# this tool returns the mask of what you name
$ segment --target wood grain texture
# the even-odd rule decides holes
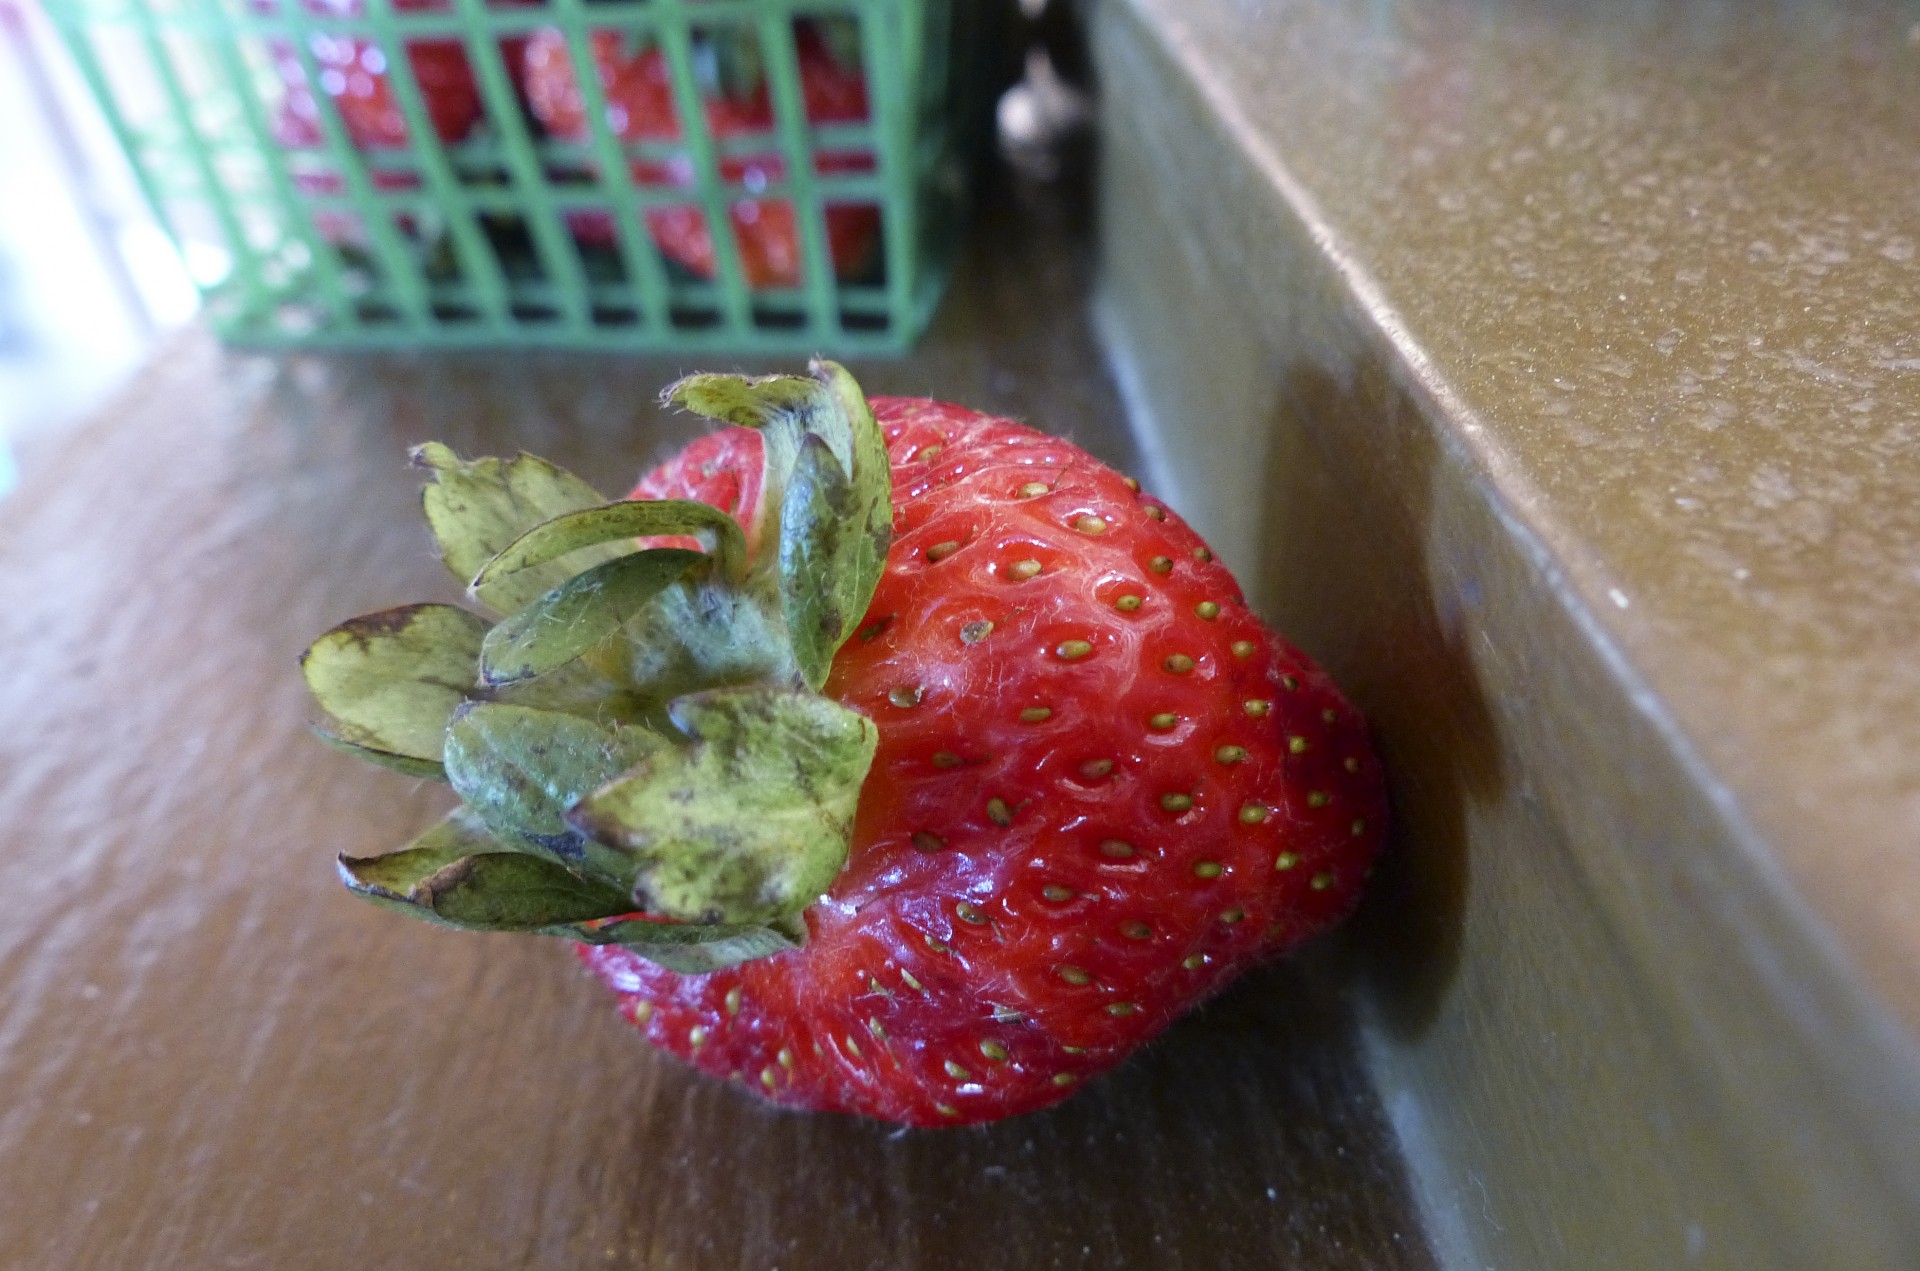
[[[358,765],[312,739],[294,658],[309,639],[344,615],[455,592],[431,555],[403,447],[435,436],[470,454],[524,446],[615,490],[688,431],[651,405],[679,362],[542,356],[258,356],[227,352],[196,332],[176,341],[103,416],[25,454],[23,486],[0,507],[0,809],[0,896],[0,1266],[22,1268],[838,1268],[1409,1268],[1429,1265],[1340,1000],[1298,967],[1261,974],[1061,1109],[983,1130],[911,1134],[844,1118],[780,1114],[649,1051],[558,943],[440,932],[355,902],[333,881],[333,852],[374,853],[427,825],[448,802],[444,789]],[[856,367],[871,391],[921,391],[1031,418],[1129,464],[1124,419],[1080,317],[1085,268],[1075,219],[1047,202],[990,215],[934,334],[912,359]]]

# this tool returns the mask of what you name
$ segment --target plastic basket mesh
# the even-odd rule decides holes
[[[406,346],[503,345],[763,351],[904,349],[922,330],[942,287],[963,193],[963,121],[978,116],[963,56],[977,56],[989,24],[943,0],[65,0],[50,7],[158,215],[187,255],[216,330],[233,342],[258,345]]]

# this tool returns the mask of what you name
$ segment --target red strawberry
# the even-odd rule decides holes
[[[876,731],[844,862],[821,897],[801,896],[802,947],[690,966],[652,944],[716,917],[652,904],[673,886],[656,871],[633,888],[652,921],[611,908],[562,932],[590,941],[580,954],[621,997],[623,1011],[658,1045],[714,1075],[739,1078],[774,1101],[929,1126],[990,1120],[1046,1106],[1121,1059],[1244,970],[1334,923],[1352,908],[1385,829],[1384,787],[1360,717],[1317,669],[1246,610],[1233,579],[1178,516],[1072,445],[999,418],[927,400],[873,400],[890,474],[891,541],[867,604],[817,624],[830,633],[820,692]],[[682,404],[766,430],[731,429],[700,440],[642,481],[621,509],[717,506],[744,526],[750,558],[790,576],[807,554],[857,551],[860,501],[825,495],[843,514],[823,531],[804,514],[816,486],[800,478],[840,396],[862,436],[859,400],[838,368],[825,369],[822,389],[805,381],[696,377],[674,390]],[[562,819],[584,838],[578,850],[658,851],[692,792],[658,794],[645,817],[628,791],[656,780],[651,752],[625,771],[612,733]],[[651,649],[675,628],[660,618],[624,628],[635,649],[625,664],[598,646],[598,673],[670,683],[662,692],[755,681],[736,645],[703,644],[704,677]],[[669,710],[697,753],[726,739],[679,704],[734,700],[752,688],[680,696]],[[748,767],[736,766],[717,799],[753,826],[763,817]],[[391,899],[414,896],[373,873],[385,859],[347,864],[355,888]],[[388,614],[328,637],[344,648],[396,623]],[[801,649],[812,628],[789,603],[787,626]],[[805,767],[810,740],[770,747]],[[573,870],[588,877],[623,868],[619,857]],[[432,893],[422,868],[390,875]],[[562,526],[615,515],[599,509],[558,518]],[[872,490],[855,442],[853,484]],[[453,921],[434,896],[410,902]],[[420,857],[446,875],[453,855]]]
[[[590,34],[590,47],[614,134],[627,141],[672,141],[681,137],[668,64],[660,50],[649,46],[628,57],[621,34],[601,29]],[[799,286],[803,267],[795,210],[789,200],[745,198],[731,204],[729,216],[745,279],[755,289]],[[580,142],[589,136],[584,105],[563,33],[552,29],[537,31],[527,44],[525,66],[528,103],[535,117],[558,139]],[[857,123],[869,117],[865,81],[860,69],[842,64],[813,27],[801,26],[796,36],[806,117],[813,124]],[[712,278],[717,270],[712,239],[704,214],[692,204],[651,208],[644,214],[651,237],[666,256],[701,277]],[[870,205],[833,205],[826,208],[826,231],[837,276],[855,277],[869,266],[879,235],[879,209]],[[741,99],[715,94],[705,104],[709,129],[717,141],[773,131],[776,122],[768,86],[760,80]],[[724,181],[752,189],[787,179],[785,163],[778,154],[722,157],[720,168]],[[642,187],[690,187],[694,174],[685,158],[669,162],[641,161],[632,166],[633,177]],[[823,151],[814,160],[822,175],[872,172],[871,154]],[[604,245],[614,242],[613,222],[603,214],[583,213],[569,219],[581,241]]]
[[[358,149],[397,149],[408,145],[408,131],[387,73],[387,52],[371,41],[348,35],[316,34],[309,43],[319,74],[319,89],[334,101],[352,144]],[[458,40],[416,40],[407,44],[407,54],[436,134],[447,143],[462,141],[484,114],[481,97],[471,69]],[[277,126],[280,143],[301,149],[321,144],[318,108],[305,69],[292,48],[277,43],[272,50],[276,68],[287,88]],[[362,13],[362,0],[304,0],[311,11],[331,16],[354,17]],[[446,8],[445,0],[393,0],[394,9],[404,12]]]

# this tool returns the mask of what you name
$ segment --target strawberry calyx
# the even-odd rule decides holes
[[[869,604],[884,566],[893,515],[886,444],[859,387],[841,366],[817,361],[808,376],[693,375],[666,390],[667,402],[762,434],[761,500],[744,528],[722,510],[687,500],[606,500],[579,478],[531,455],[464,461],[438,442],[415,448],[414,461],[430,473],[422,504],[446,565],[497,622],[451,604],[416,604],[354,618],[322,635],[302,656],[303,676],[324,717],[315,730],[332,745],[400,772],[449,782],[462,800],[455,812],[395,853],[338,861],[343,882],[360,896],[448,926],[557,935],[590,944],[621,944],[676,971],[700,972],[789,949],[805,939],[803,912],[827,890],[845,862],[860,790],[878,743],[872,721],[820,694],[834,656]]]

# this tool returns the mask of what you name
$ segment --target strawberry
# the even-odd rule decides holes
[[[315,34],[310,42],[322,92],[333,100],[352,144],[359,149],[398,149],[408,145],[408,129],[387,74],[387,52],[371,41],[341,34]],[[410,40],[406,49],[431,123],[441,140],[451,143],[463,140],[484,114],[480,92],[459,40]],[[276,128],[281,145],[311,149],[322,142],[318,108],[302,63],[292,48],[280,42],[272,48],[274,63],[286,90]],[[362,0],[304,0],[310,9],[325,16],[356,17],[362,13]],[[446,8],[445,0],[391,0],[400,12]]]
[[[618,32],[596,29],[589,38],[595,72],[606,97],[609,125],[622,141],[673,141],[681,138],[668,63],[658,47],[646,47],[628,55]],[[795,209],[786,199],[742,198],[731,203],[729,217],[746,283],[758,289],[799,286],[803,267]],[[545,28],[528,40],[524,64],[528,107],[552,136],[580,142],[590,135],[585,109],[563,32]],[[869,111],[864,77],[857,65],[837,58],[828,39],[812,24],[796,28],[796,46],[806,118],[815,125],[865,122]],[[702,210],[692,204],[648,208],[645,218],[649,234],[664,255],[702,278],[716,274],[713,240]],[[743,92],[709,94],[705,102],[708,127],[716,142],[772,132],[776,124],[771,96],[763,77],[750,67],[734,77],[747,81]],[[879,238],[879,211],[872,205],[832,205],[825,212],[829,252],[839,278],[857,277],[870,266]],[[786,180],[786,165],[778,154],[722,157],[722,180],[751,190]],[[644,188],[687,187],[694,183],[690,163],[682,157],[669,162],[639,161],[632,168],[633,179]],[[580,241],[603,246],[615,241],[614,225],[605,214],[575,213],[568,222]],[[823,176],[872,172],[871,154],[824,151],[814,158]]]
[[[493,628],[464,610],[424,605],[353,620],[315,642],[304,663],[334,742],[397,768],[450,779],[466,806],[406,851],[343,862],[345,880],[360,894],[455,925],[567,935],[652,1042],[714,1075],[741,1079],[775,1102],[932,1126],[992,1120],[1050,1105],[1123,1058],[1250,966],[1328,927],[1352,908],[1385,830],[1383,783],[1360,716],[1317,669],[1248,611],[1231,576],[1175,513],[1072,445],[1007,420],[932,401],[861,397],[845,372],[827,363],[812,378],[696,376],[669,390],[675,402],[740,425],[693,443],[617,503],[598,505],[576,479],[526,458],[465,464],[431,447],[428,511],[451,567],[510,616]]]

